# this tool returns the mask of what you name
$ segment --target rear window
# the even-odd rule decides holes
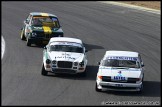
[[[139,60],[126,60],[112,59],[105,59],[107,60],[102,60],[102,65],[101,63],[102,66],[113,67],[124,67],[135,68],[139,68],[140,66],[139,62],[137,61]]]

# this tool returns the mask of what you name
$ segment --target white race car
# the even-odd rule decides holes
[[[65,73],[74,74],[81,73],[81,75],[85,76],[86,72],[87,58],[86,53],[87,51],[83,45],[82,41],[80,39],[65,37],[53,37],[55,38],[51,38],[48,44],[44,47],[43,56],[43,61],[42,70],[41,74],[43,75],[47,75],[48,72],[56,73]]]
[[[135,52],[127,51],[115,51],[111,50],[106,52],[104,56],[99,64],[99,67],[96,79],[96,85],[95,87],[96,91],[100,92],[101,91],[104,89],[108,90],[123,91],[132,91],[141,92],[143,88],[144,70],[144,64],[139,53]]]

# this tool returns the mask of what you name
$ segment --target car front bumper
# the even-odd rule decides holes
[[[30,43],[36,44],[34,43],[39,44],[48,44],[48,43],[50,39],[51,38],[30,38],[29,41],[30,39]]]
[[[69,68],[46,68],[46,71],[54,73],[59,73],[72,74],[82,73],[85,72],[85,67],[84,70],[75,69]]]
[[[101,89],[105,89],[117,91],[140,91],[141,85],[142,87],[142,82],[138,83],[123,83],[109,82],[97,81],[98,88]]]
[[[34,44],[36,43],[37,45],[37,43],[42,44],[47,44],[49,42],[50,38],[55,37],[63,37],[63,34],[56,34],[58,33],[51,35],[47,35],[41,34],[41,36],[34,37],[30,36],[32,37],[29,37],[29,41]],[[43,36],[42,37],[42,35],[43,35]]]

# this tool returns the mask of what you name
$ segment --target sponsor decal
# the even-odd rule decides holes
[[[111,59],[124,60],[128,60],[137,61],[138,58],[136,57],[129,57],[117,56],[110,56],[108,57],[107,58],[107,59]]]
[[[62,55],[70,56],[70,54],[62,53]]]
[[[82,47],[81,44],[77,43],[67,42],[62,41],[60,42],[53,42],[49,45],[68,45],[75,46]]]
[[[64,58],[71,59],[75,60],[75,58],[74,58],[67,56],[69,57],[65,56],[58,56],[54,58]]]
[[[122,73],[123,72],[119,71],[117,76],[123,77],[122,76],[121,72]]]

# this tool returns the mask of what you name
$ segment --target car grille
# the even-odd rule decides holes
[[[57,69],[53,68],[52,71],[55,73],[64,73],[75,74],[77,72],[75,70],[67,69]]]
[[[57,66],[60,68],[72,68],[72,64],[74,64],[72,62],[64,61],[58,61]]]
[[[43,32],[35,32],[37,33],[37,37],[45,38],[49,39],[47,38],[58,37],[59,35],[63,35],[59,33],[46,34]]]
[[[126,81],[112,81],[110,76],[103,76],[102,79],[102,81],[108,82],[112,82],[125,83],[136,83],[136,80],[138,79],[134,78],[128,78],[128,80]]]
[[[47,38],[58,37],[58,34],[53,33],[51,34],[44,34],[44,37]]]

